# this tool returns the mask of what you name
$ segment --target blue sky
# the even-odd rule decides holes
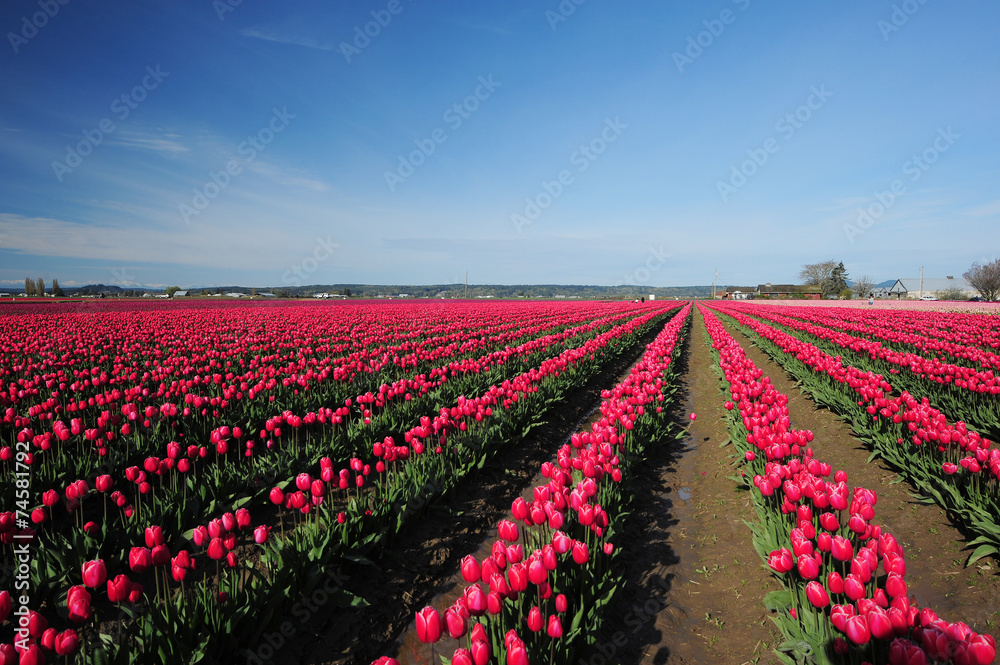
[[[0,11],[0,85],[0,287],[22,285],[26,275],[73,284],[275,286],[319,283],[454,283],[525,283],[683,285],[710,284],[716,267],[722,284],[795,282],[802,264],[832,258],[844,261],[850,275],[884,278],[961,274],[972,262],[996,259],[1000,201],[1000,40],[1000,5],[994,2],[898,1],[775,3],[747,0],[612,3],[605,0],[472,3],[403,0],[362,2],[229,0],[111,1],[7,0]]]

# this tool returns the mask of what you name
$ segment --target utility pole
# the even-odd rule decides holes
[[[716,267],[715,271],[715,275],[713,279],[713,283],[712,300],[716,299],[716,289],[718,270]]]
[[[465,299],[469,298],[468,297],[468,271],[466,271],[465,288]]]
[[[921,299],[923,295],[924,273],[924,266],[921,267],[920,289],[919,297],[921,297]]]

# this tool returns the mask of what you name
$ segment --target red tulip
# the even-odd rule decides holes
[[[89,620],[91,613],[91,595],[86,590],[84,586],[72,586],[67,593],[67,604],[69,611],[69,619],[74,622],[81,623]]]
[[[849,640],[855,644],[860,645],[867,644],[871,637],[867,619],[863,616],[855,616],[848,617],[845,627],[845,632]]]
[[[61,656],[66,656],[72,654],[79,648],[80,640],[75,630],[71,629],[67,629],[55,637],[54,649],[57,654]]]
[[[832,552],[833,557],[839,561],[850,561],[854,556],[854,551],[852,543],[847,539],[841,536],[835,536],[833,539],[831,554]]]
[[[12,608],[12,603],[10,595],[7,590],[2,590],[0,593],[0,624],[4,623],[10,615]]]
[[[161,545],[165,543],[164,535],[161,527],[157,525],[153,525],[145,528],[145,538],[146,546],[151,549],[157,545]]]
[[[567,608],[567,597],[563,594],[559,594],[556,596],[555,603],[556,611],[560,613],[565,612]]]
[[[768,564],[776,573],[783,574],[788,572],[795,566],[792,552],[785,548],[782,548],[771,552],[768,558]]]
[[[589,552],[586,544],[582,542],[578,541],[573,546],[572,555],[573,559],[577,564],[582,565],[589,561]]]
[[[45,657],[40,647],[35,644],[31,644],[20,654],[19,665],[45,665]],[[9,661],[13,664],[13,660]]]
[[[474,640],[472,643],[471,654],[475,665],[488,665],[491,656],[490,643],[486,640]],[[483,624],[475,624],[479,626]]]
[[[113,478],[109,475],[105,474],[97,477],[95,481],[95,486],[97,490],[103,493],[109,491],[113,484]]]
[[[245,508],[240,508],[235,512],[236,524],[239,529],[244,529],[249,527],[251,523],[251,517],[249,511]]]
[[[563,636],[563,630],[560,618],[555,615],[551,615],[548,620],[547,633],[550,638],[557,639]]]
[[[824,608],[830,604],[829,596],[826,589],[818,581],[810,581],[806,587],[806,595],[809,602],[816,608]]]
[[[222,559],[226,554],[226,550],[221,539],[216,537],[211,540],[206,551],[210,559],[217,560]]]
[[[131,591],[131,582],[127,576],[123,574],[119,574],[112,580],[107,580],[107,588],[109,600],[114,603],[119,603],[127,600]]]
[[[153,565],[150,550],[144,547],[132,547],[129,556],[129,562],[131,569],[135,572],[140,574],[144,572]]]
[[[151,552],[151,558],[153,566],[158,567],[165,566],[169,564],[171,556],[170,549],[164,544],[154,546]]]
[[[270,531],[270,527],[264,525],[260,525],[254,529],[254,539],[255,543],[260,544],[264,544],[268,539]]]
[[[433,607],[427,606],[416,613],[416,623],[417,635],[420,642],[425,643],[436,643],[440,638],[442,630],[440,615]]]
[[[463,648],[459,648],[454,651],[453,656],[451,661],[451,665],[473,665],[473,661],[471,653],[467,650]]]
[[[47,619],[35,610],[29,610],[28,617],[28,633],[31,638],[39,639],[48,627]],[[83,586],[71,588],[70,593],[74,589],[78,589],[83,590]]]
[[[82,569],[82,577],[84,585],[90,588],[96,588],[104,584],[107,580],[107,573],[105,563],[99,559],[90,561],[84,563]]]
[[[481,565],[474,555],[468,555],[461,560],[461,572],[464,580],[468,583],[472,584],[478,582],[481,578]]]
[[[269,497],[272,503],[276,505],[280,505],[284,504],[285,500],[285,495],[283,491],[278,487],[274,487],[270,492]]]
[[[445,624],[449,636],[453,639],[458,639],[462,637],[466,634],[468,626],[467,618],[455,607],[450,607],[445,612]]]

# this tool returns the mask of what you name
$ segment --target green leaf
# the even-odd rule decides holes
[[[765,606],[768,610],[783,610],[792,605],[792,595],[790,590],[781,590],[773,591],[765,595],[763,602]]]
[[[1000,553],[996,546],[983,544],[979,546],[970,556],[966,563],[966,567],[970,566],[981,558]]]

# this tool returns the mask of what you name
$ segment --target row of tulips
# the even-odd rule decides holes
[[[781,326],[799,337],[834,353],[843,354],[845,360],[858,367],[887,376],[892,376],[897,389],[929,397],[937,407],[992,436],[1000,435],[1000,401],[996,400],[1000,392],[1000,376],[995,376],[992,369],[979,369],[926,357],[917,353],[896,350],[878,341],[856,336],[780,314],[774,308],[754,306],[730,305],[732,309]]]
[[[742,476],[756,507],[758,522],[753,525],[755,547],[787,590],[769,594],[766,604],[781,611],[776,622],[787,639],[776,651],[784,662],[886,662],[895,665],[947,662],[974,665],[987,665],[995,660],[995,638],[973,632],[964,622],[946,622],[928,608],[921,609],[907,593],[905,552],[897,540],[875,523],[877,494],[868,488],[849,486],[847,475],[816,459],[810,446],[812,432],[792,428],[787,396],[778,392],[708,308],[701,310],[732,401],[727,401],[732,439],[745,460]]]
[[[417,455],[415,445],[392,446],[402,454],[390,464],[351,462],[349,476],[353,491],[341,492],[345,472],[334,473],[332,462],[323,460],[319,478],[294,478],[299,491],[284,492],[281,504],[296,511],[286,534],[285,521],[251,528],[247,513],[236,512],[189,533],[194,549],[180,541],[147,544],[155,571],[132,568],[136,582],[157,590],[155,603],[148,595],[137,607],[120,603],[119,616],[136,618],[125,625],[117,647],[110,644],[106,634],[97,636],[95,617],[82,635],[84,644],[101,644],[99,662],[195,662],[208,651],[217,654],[251,643],[291,599],[309,589],[308,585],[345,554],[359,553],[383,541],[386,534],[409,514],[405,511],[396,512],[419,495],[424,499],[428,485],[454,483],[469,469],[456,469],[451,455]],[[621,345],[620,352],[663,312],[655,311],[597,336],[578,348],[570,349],[506,385],[488,390],[492,406],[505,414],[492,437],[489,426],[479,425],[485,412],[470,414],[468,431],[453,435],[455,449],[467,448],[477,436],[493,444],[515,433],[508,425],[520,426],[539,415],[545,405],[536,403],[536,397],[548,397],[553,405],[558,391],[584,378],[604,362],[609,346]],[[105,523],[96,527],[87,523],[61,563],[64,574],[77,566],[70,559],[106,560],[113,571],[125,565],[126,554],[116,548],[121,539],[108,535]],[[37,558],[49,558],[50,548],[44,539]],[[491,452],[491,446],[480,443],[476,451],[482,457]],[[49,593],[48,606],[62,608],[62,602]],[[429,418],[420,427],[436,428]],[[359,602],[344,592],[344,602]],[[428,480],[427,468],[438,474]],[[76,495],[88,491],[76,486]],[[428,459],[422,466],[411,462]],[[46,587],[60,587],[45,580]]]
[[[789,316],[825,327],[877,338],[899,351],[915,351],[924,355],[983,369],[1000,370],[1000,338],[994,324],[994,318],[981,314],[958,314],[950,312],[893,310],[869,310],[858,308],[839,308],[835,311],[818,307],[788,307],[785,311]],[[992,336],[992,341],[986,339],[985,335]]]
[[[686,305],[663,329],[625,379],[610,390],[602,391],[601,418],[559,450],[556,462],[545,462],[540,473],[547,481],[533,488],[530,502],[520,497],[513,502],[510,517],[500,522],[488,556],[481,561],[471,554],[462,560],[461,573],[467,584],[458,599],[442,613],[429,605],[416,614],[416,633],[421,642],[433,645],[446,638],[443,648],[452,650],[451,665],[574,663],[577,654],[595,641],[603,610],[621,582],[612,564],[616,550],[613,539],[630,499],[628,477],[642,461],[644,447],[663,442],[670,430],[666,413],[677,386],[673,362],[682,349],[680,343],[690,320],[690,305]],[[380,665],[396,662],[386,656],[375,662]]]
[[[881,375],[846,364],[840,356],[829,356],[818,347],[728,307],[719,308],[731,315],[738,324],[759,337],[761,347],[798,379],[816,401],[829,407],[851,422],[855,432],[923,494],[955,515],[978,536],[969,545],[976,548],[969,557],[970,564],[982,557],[1000,553],[1000,450],[988,439],[970,429],[961,421],[951,423],[945,414],[931,406],[926,398],[918,400],[905,391],[896,395],[892,385]]]

